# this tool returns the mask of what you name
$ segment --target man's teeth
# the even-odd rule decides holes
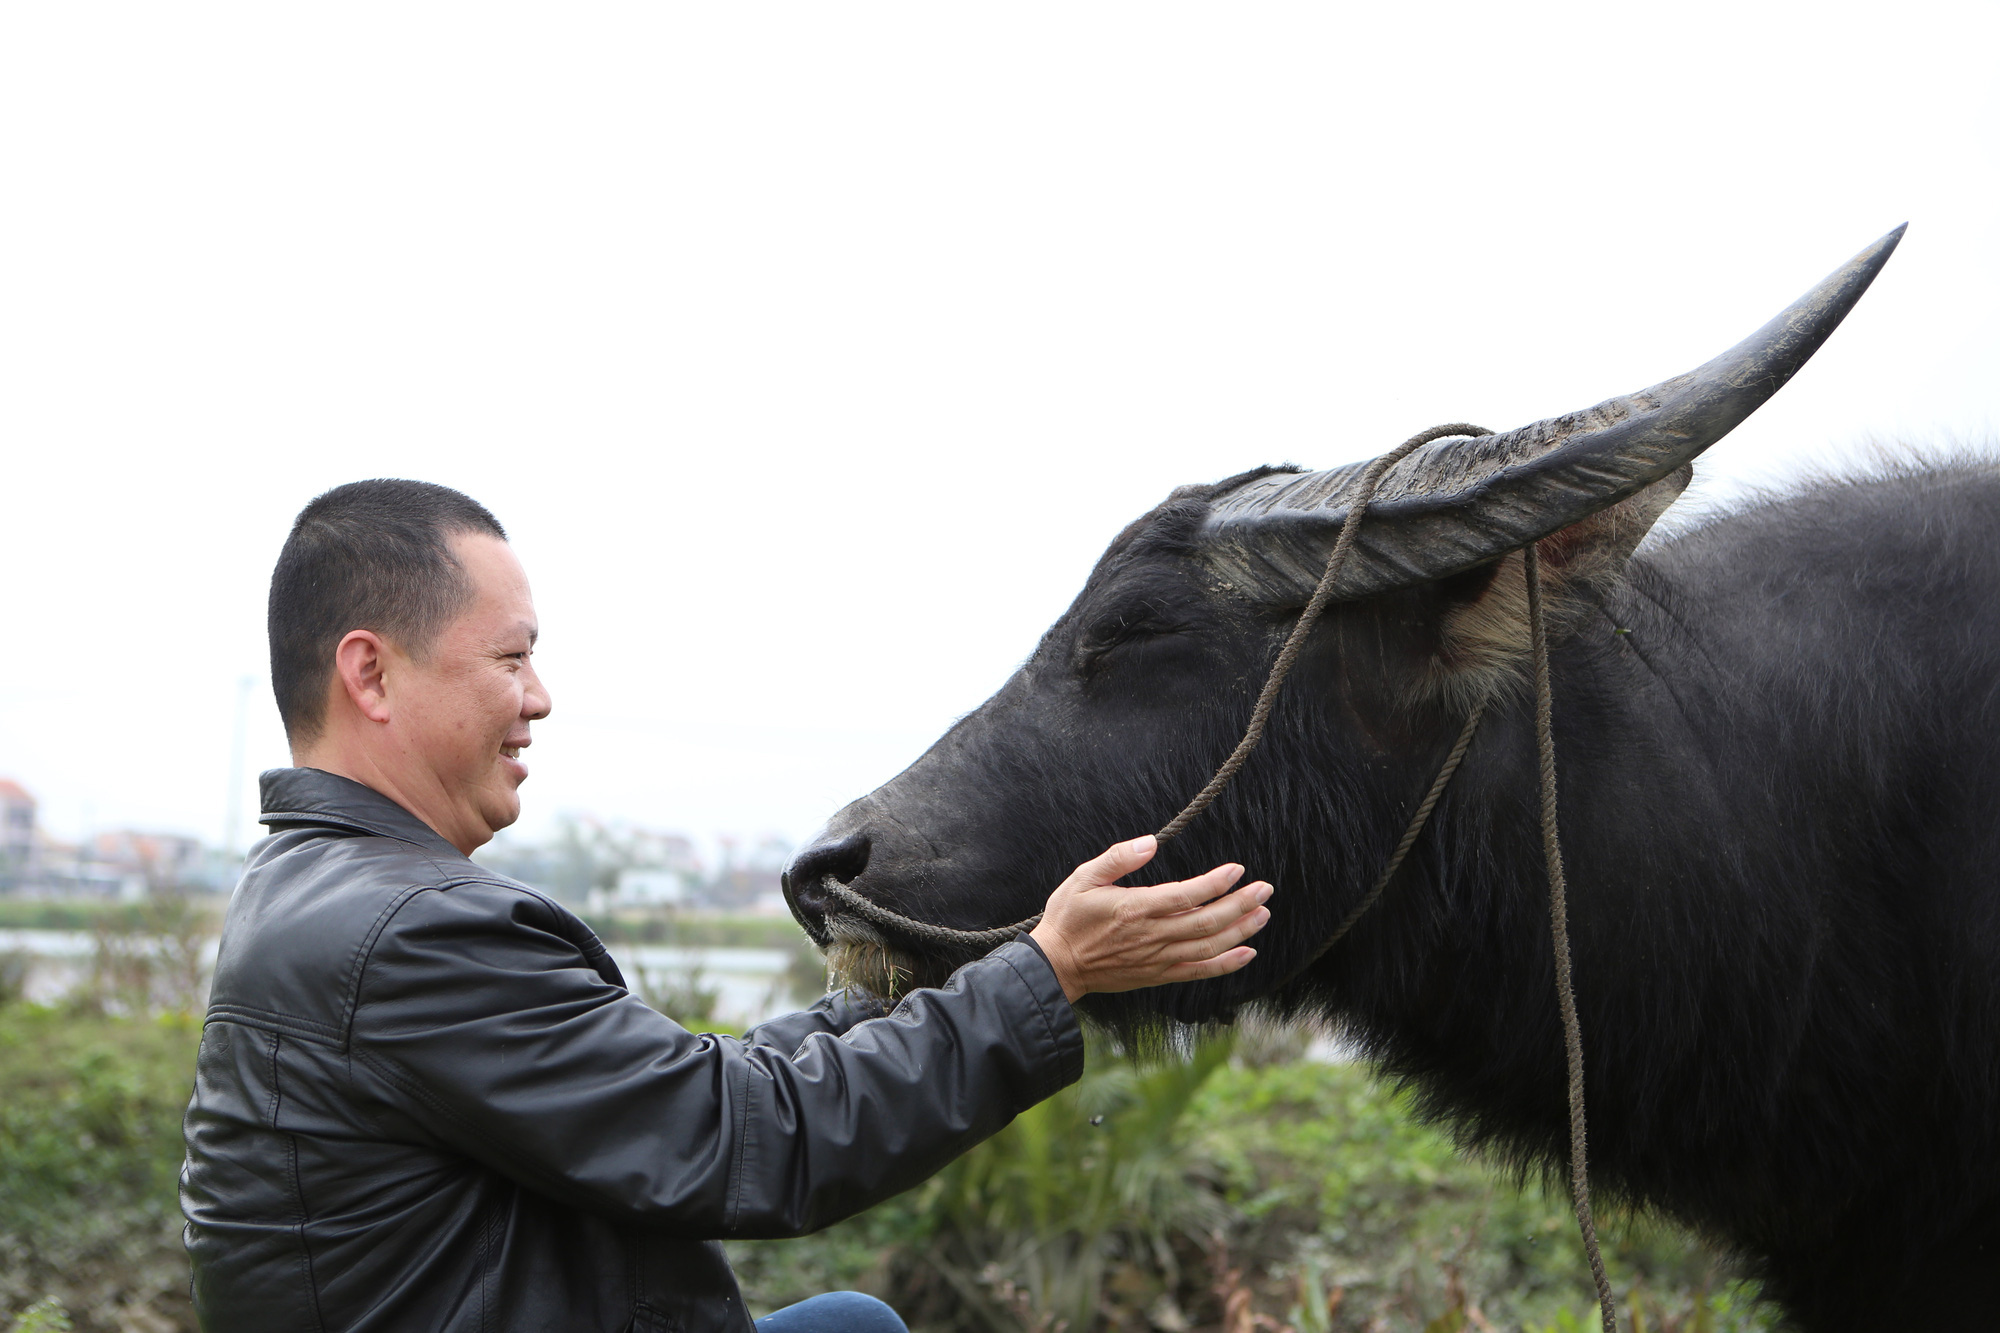
[[[511,746],[502,746],[501,752],[505,757],[516,760],[519,756],[521,747]]]

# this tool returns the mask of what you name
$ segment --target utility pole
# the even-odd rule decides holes
[[[230,757],[225,828],[225,851],[233,858],[243,855],[241,841],[241,819],[247,743],[247,718],[249,701],[256,684],[254,676],[239,677]]]

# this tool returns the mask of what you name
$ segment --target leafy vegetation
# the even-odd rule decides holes
[[[52,1296],[35,1303],[22,1312],[11,1324],[9,1333],[70,1333],[74,1326],[61,1302]]]
[[[1200,1045],[1184,1063],[1138,1064],[1096,1047],[1084,1082],[1034,1109],[922,1187],[813,1238],[731,1245],[752,1304],[761,1311],[830,1288],[853,1287],[887,1296],[921,1333],[1329,1333],[1462,1333],[1466,1330],[1584,1333],[1596,1327],[1587,1274],[1565,1201],[1463,1158],[1360,1067],[1299,1059],[1296,1040],[1254,1031]],[[175,1191],[197,1025],[186,1017],[138,1017],[115,1006],[45,1008],[14,1002],[0,1013],[0,1328],[131,1333],[192,1331]],[[1769,1325],[1702,1247],[1668,1227],[1616,1217],[1606,1226],[1607,1252],[1634,1333],[1737,1333]],[[699,1006],[706,994],[692,977],[685,991],[653,997],[665,1007]]]
[[[794,920],[786,916],[686,913],[653,910],[600,915],[585,914],[585,920],[607,944],[667,945],[693,948],[754,948],[792,951],[811,948]]]
[[[106,923],[131,929],[138,929],[143,909],[143,904],[82,899],[70,900],[33,899],[0,897],[0,929],[33,929],[91,931]]]
[[[732,1246],[752,1306],[766,1310],[836,1285],[882,1294],[921,1327],[963,1333],[1219,1330],[1223,1333],[1404,1333],[1502,1329],[1582,1333],[1597,1326],[1591,1287],[1566,1200],[1458,1155],[1444,1136],[1413,1121],[1406,1100],[1351,1065],[1293,1059],[1281,1043],[1220,1039],[1201,1046],[1185,1064],[1141,1067],[1099,1048],[1082,1083],[1036,1108],[919,1189],[811,1239]],[[1745,1290],[1693,1238],[1647,1219],[1615,1218],[1605,1228],[1608,1254],[1634,1333],[1727,1333],[1771,1326]]]
[[[190,1094],[198,1024],[187,1017],[123,1018],[80,1007],[59,1009],[12,1003],[0,1011],[0,1212],[0,1320],[15,1312],[14,1328],[42,1330],[67,1329],[69,1317],[83,1333],[159,1333],[194,1328],[175,1191],[181,1157],[180,1120]]]

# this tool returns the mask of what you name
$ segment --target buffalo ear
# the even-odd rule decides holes
[[[1683,493],[1693,477],[1692,463],[1686,464],[1624,500],[1544,538],[1537,545],[1545,571],[1571,586],[1584,581],[1614,581],[1622,576],[1633,553],[1667,508]]]
[[[1487,564],[1437,582],[1442,607],[1435,649],[1419,693],[1463,710],[1485,695],[1504,693],[1525,685],[1530,642],[1524,559],[1518,550]],[[1635,494],[1537,542],[1552,640],[1558,641],[1572,629],[1587,607],[1584,590],[1614,584],[1622,577],[1637,546],[1692,479],[1692,465],[1685,465]]]

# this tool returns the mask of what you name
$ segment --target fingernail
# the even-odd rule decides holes
[[[1152,850],[1156,845],[1156,839],[1154,835],[1148,834],[1134,840],[1129,844],[1131,851],[1137,854],[1143,854]]]

